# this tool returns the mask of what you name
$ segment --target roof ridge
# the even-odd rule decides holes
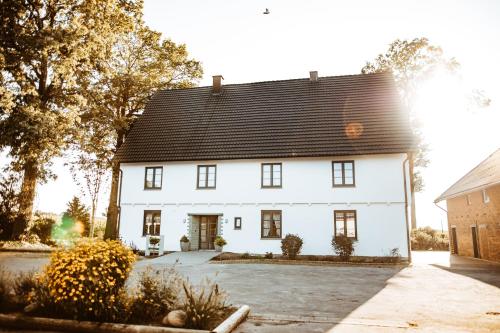
[[[450,186],[443,192],[442,192],[440,196],[435,199],[434,202],[436,203],[445,199],[444,194],[447,192],[469,175],[475,170],[481,166],[494,155],[498,152],[500,152],[500,148],[497,148],[485,158],[479,162],[476,166],[471,169],[459,179]],[[457,193],[464,193],[468,191],[469,190],[464,190]]]
[[[318,77],[318,80],[322,79],[341,78],[361,76],[375,76],[392,75],[390,71],[383,71],[381,72],[366,73],[350,74],[336,75],[322,76]],[[237,86],[253,84],[264,83],[273,83],[284,82],[306,80],[310,78],[306,77],[304,78],[297,78],[287,79],[271,80],[250,82],[236,83],[223,84],[223,87],[232,86]],[[177,91],[197,89],[207,88],[211,88],[213,85],[206,85],[200,86],[189,87],[170,89],[160,89],[156,92],[171,91]]]

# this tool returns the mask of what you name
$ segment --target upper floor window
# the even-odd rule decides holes
[[[161,211],[159,210],[145,210],[144,212],[143,231],[143,236],[150,235],[159,236],[160,234],[161,216]]]
[[[263,163],[261,167],[262,168],[261,181],[261,185],[263,188],[282,187],[282,163]]]
[[[466,197],[467,205],[471,205],[472,204],[471,199],[471,195],[466,195]]]
[[[490,202],[490,198],[485,189],[483,189],[482,192],[483,201],[484,203],[488,203]]]
[[[261,211],[261,238],[281,238],[282,232],[282,215],[280,210],[275,210],[271,211]]]
[[[356,210],[344,210],[342,211],[334,211],[334,228],[335,236],[346,235],[348,238],[357,239],[357,225]]]
[[[144,188],[147,189],[161,189],[162,185],[162,174],[163,168],[161,167],[146,167],[145,170],[145,179]]]
[[[355,186],[355,180],[354,161],[332,161],[333,179],[333,187],[340,186],[338,187],[345,186]]]
[[[197,188],[201,189],[208,188],[216,188],[216,165],[199,165],[198,167],[197,174],[198,172],[197,179]]]

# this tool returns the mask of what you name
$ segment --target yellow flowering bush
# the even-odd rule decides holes
[[[109,320],[114,321],[116,314],[120,311],[122,290],[135,258],[131,250],[118,241],[83,240],[78,242],[70,249],[57,251],[52,254],[50,262],[45,271],[45,276],[52,301],[64,311],[64,315],[80,320],[96,320],[100,321]]]

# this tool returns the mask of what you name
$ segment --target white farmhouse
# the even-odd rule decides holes
[[[119,234],[122,239],[144,249],[146,235],[164,235],[166,250],[180,250],[179,239],[186,234],[190,240],[191,250],[213,249],[215,235],[222,235],[227,241],[224,251],[258,253],[281,253],[281,239],[287,234],[298,234],[304,241],[302,254],[332,254],[331,240],[334,234],[344,234],[356,240],[355,254],[362,256],[384,256],[396,247],[404,258],[408,256],[410,181],[408,159],[414,143],[407,115],[401,106],[392,75],[384,73],[328,77],[318,77],[317,72],[311,72],[310,78],[240,84],[222,85],[222,76],[214,76],[213,86],[159,91],[150,100],[143,115],[137,120],[116,156],[121,168]]]

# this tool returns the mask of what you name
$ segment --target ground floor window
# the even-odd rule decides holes
[[[159,210],[145,210],[144,212],[143,229],[143,236],[150,235],[159,236],[160,234],[161,215],[161,211]]]
[[[281,238],[282,232],[282,214],[281,210],[263,210],[261,213],[261,238]]]
[[[343,210],[341,211],[334,211],[334,226],[335,232],[334,230],[336,236],[342,235],[346,235],[348,237],[353,239],[357,239],[357,225],[356,210]]]

